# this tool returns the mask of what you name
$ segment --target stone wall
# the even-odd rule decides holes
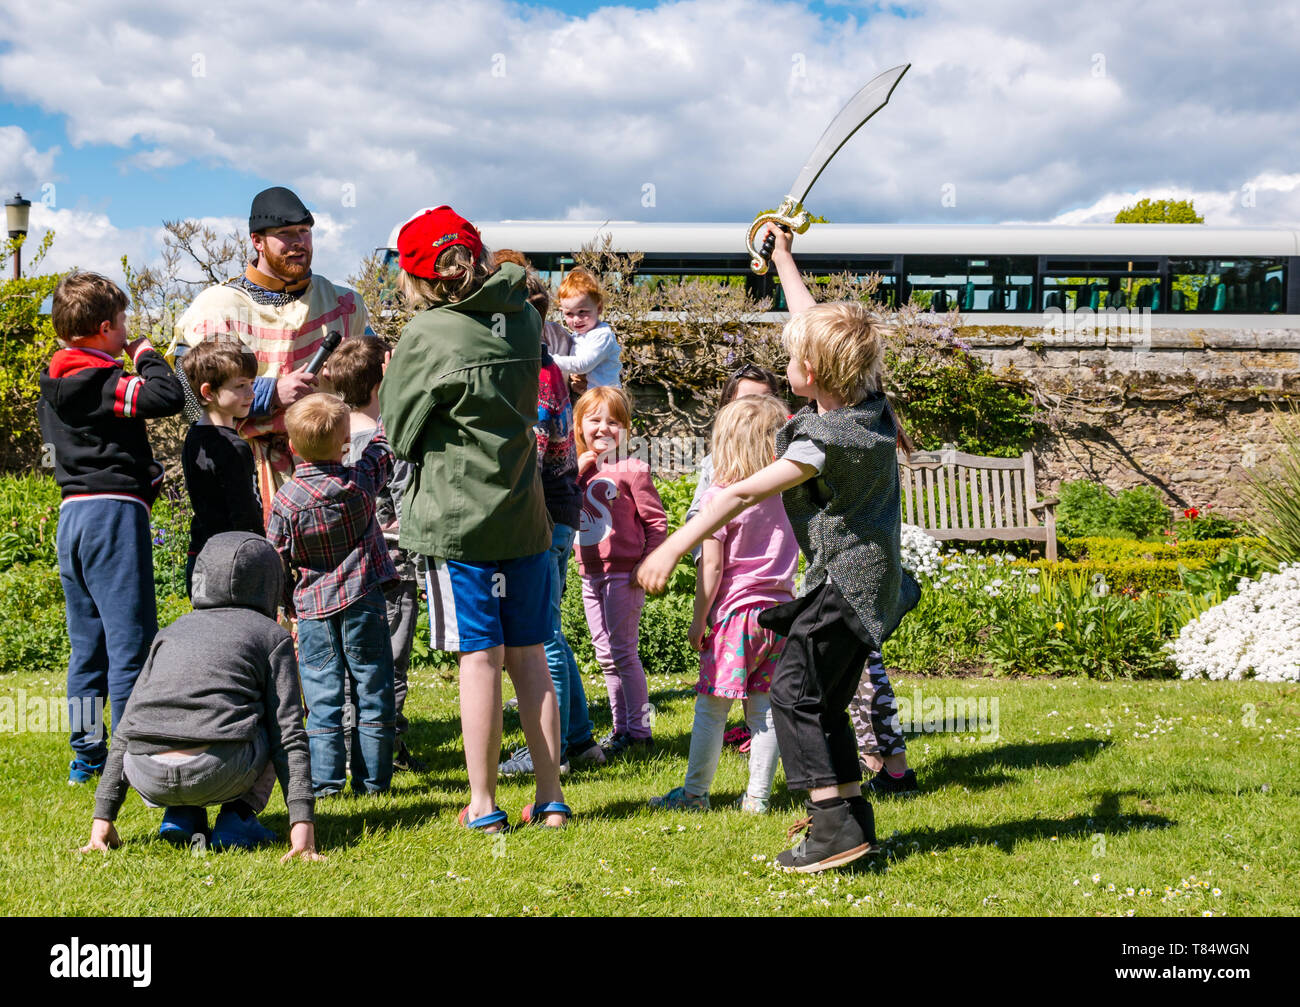
[[[1214,507],[1228,516],[1244,515],[1242,488],[1245,470],[1270,463],[1278,441],[1270,419],[1277,405],[1300,400],[1300,329],[1245,330],[1241,329],[1147,330],[1124,328],[1075,330],[967,325],[958,332],[998,372],[1016,372],[1030,379],[1053,420],[1053,431],[1034,447],[1041,487],[1056,488],[1062,480],[1085,478],[1101,481],[1113,490],[1147,484],[1160,489],[1174,506]]]

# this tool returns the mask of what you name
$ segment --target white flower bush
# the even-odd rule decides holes
[[[941,550],[938,542],[919,527],[905,523],[901,525],[901,565],[916,577],[936,575],[939,571]]]
[[[1200,678],[1237,680],[1251,678],[1262,681],[1300,681],[1300,564],[1283,563],[1276,574],[1264,574],[1257,582],[1242,578],[1238,585],[1239,592],[1186,625],[1170,645],[1175,663],[1183,679]]]

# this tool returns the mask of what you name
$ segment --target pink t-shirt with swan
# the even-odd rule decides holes
[[[629,572],[667,537],[667,518],[660,498],[653,484],[649,466],[639,459],[629,458],[617,462],[593,466],[579,476],[578,485],[582,500],[582,510],[574,546],[582,574]]]

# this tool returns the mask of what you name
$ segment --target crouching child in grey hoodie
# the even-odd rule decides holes
[[[104,773],[97,789],[91,837],[83,852],[121,845],[114,823],[130,785],[149,806],[166,808],[159,836],[178,845],[189,845],[195,833],[208,837],[206,805],[221,805],[209,839],[212,848],[250,848],[276,838],[255,817],[266,805],[277,777],[289,811],[291,848],[284,858],[316,859],[308,740],[304,727],[297,665],[291,636],[273,620],[284,582],[280,556],[265,538],[242,531],[212,536],[197,558],[193,578],[193,610],[158,633],[114,736]]]

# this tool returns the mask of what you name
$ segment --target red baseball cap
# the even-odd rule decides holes
[[[410,274],[428,279],[439,279],[440,275],[435,268],[438,256],[447,249],[456,245],[462,245],[468,248],[476,260],[482,251],[484,245],[477,229],[448,206],[444,205],[436,208],[423,210],[403,225],[398,234],[397,245],[400,267]]]

